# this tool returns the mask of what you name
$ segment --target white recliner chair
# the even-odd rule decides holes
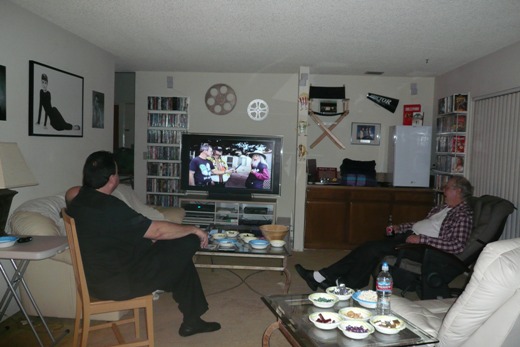
[[[399,297],[392,298],[392,309],[397,313],[439,339],[437,346],[444,347],[500,347],[516,347],[520,345],[520,238],[497,241],[487,245],[479,256],[470,280],[462,294],[456,299],[449,299],[414,301]]]

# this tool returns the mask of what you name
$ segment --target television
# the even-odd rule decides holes
[[[249,200],[256,195],[276,196],[280,194],[281,174],[281,166],[283,150],[283,138],[278,136],[237,135],[219,134],[184,133],[182,137],[181,156],[181,189],[189,194],[202,193],[207,194],[209,198],[231,200]]]

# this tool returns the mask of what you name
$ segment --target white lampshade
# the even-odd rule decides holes
[[[0,142],[0,188],[12,188],[29,186],[33,186],[38,184],[34,176],[25,161],[25,160],[16,143]]]

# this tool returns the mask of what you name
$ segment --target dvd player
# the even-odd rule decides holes
[[[268,208],[266,207],[244,207],[244,213],[249,214],[267,214],[268,212]]]
[[[187,204],[182,206],[186,211],[193,211],[210,212],[214,212],[215,205],[199,204]]]

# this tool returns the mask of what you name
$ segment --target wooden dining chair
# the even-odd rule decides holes
[[[77,289],[76,308],[76,314],[74,327],[73,344],[74,347],[78,346],[79,336],[81,335],[80,347],[86,347],[90,331],[112,328],[118,342],[118,346],[130,347],[147,346],[154,347],[153,312],[153,298],[152,294],[121,301],[103,300],[98,300],[90,296],[86,281],[75,225],[74,219],[69,216],[64,208],[62,214],[66,230]],[[132,317],[119,320],[119,321],[91,325],[91,316],[95,314],[120,311],[132,309],[133,313]],[[126,343],[118,327],[119,325],[133,323],[135,331],[135,337],[138,341]],[[147,337],[146,341],[140,338],[140,326],[139,311],[143,307],[145,311]],[[81,319],[82,323],[80,328]]]

